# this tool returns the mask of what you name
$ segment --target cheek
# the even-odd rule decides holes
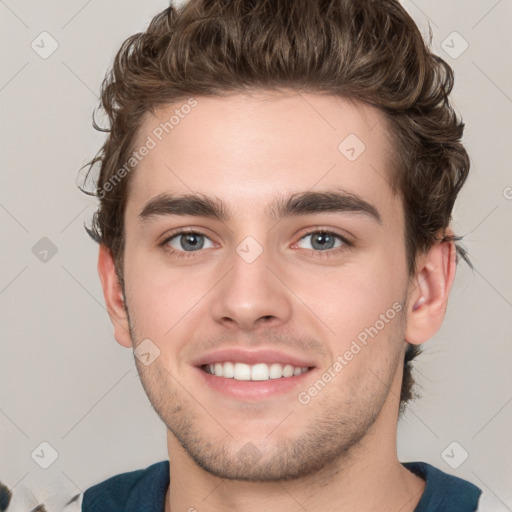
[[[294,278],[298,297],[303,298],[306,307],[315,314],[325,327],[326,332],[333,341],[333,350],[336,354],[343,353],[358,336],[364,341],[366,332],[367,339],[384,338],[396,325],[401,308],[406,276],[402,260],[397,266],[396,259],[401,257],[392,249],[383,249],[370,251],[362,257],[353,259],[350,263],[318,272],[304,279],[304,273],[296,272]]]
[[[197,268],[192,271],[178,268],[173,268],[165,264],[164,258],[149,258],[141,254],[132,253],[125,263],[125,278],[130,316],[139,336],[162,341],[174,334],[176,326],[186,322],[187,317],[193,312],[211,287],[210,282],[212,278],[211,273],[204,269]]]

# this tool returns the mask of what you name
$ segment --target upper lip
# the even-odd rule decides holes
[[[312,367],[316,366],[312,360],[292,354],[272,349],[265,349],[249,350],[240,347],[236,348],[228,348],[220,349],[204,354],[192,361],[193,366],[200,366],[208,364],[212,364],[222,362],[239,362],[251,365],[259,363],[267,363],[265,364],[279,363],[296,367]]]

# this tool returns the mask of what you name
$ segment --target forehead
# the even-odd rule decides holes
[[[286,93],[261,92],[254,94],[235,94],[224,97],[193,97],[145,115],[134,147],[135,151],[145,146],[150,148],[140,160],[131,178],[128,207],[141,209],[147,201],[163,193],[180,194],[194,193],[217,197],[232,205],[232,210],[241,215],[249,211],[264,210],[275,193],[290,194],[313,190],[340,188],[357,194],[374,203],[379,202],[384,210],[396,200],[388,184],[389,163],[392,149],[389,140],[386,120],[379,110],[364,104],[329,95],[290,92]]]

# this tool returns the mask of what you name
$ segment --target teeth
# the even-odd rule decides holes
[[[248,365],[243,363],[235,363],[234,368],[234,379],[237,380],[251,380],[251,366]]]
[[[308,367],[294,367],[291,365],[283,365],[278,363],[274,363],[270,365],[264,363],[260,363],[252,365],[238,362],[228,362],[205,365],[206,372],[219,377],[232,378],[236,380],[253,381],[263,381],[271,379],[286,378],[300,375],[308,371]]]
[[[272,379],[280,378],[283,376],[282,371],[282,365],[277,363],[273,363],[275,364],[270,365],[269,372],[269,377]]]
[[[259,381],[268,380],[270,372],[268,364],[260,363],[262,364],[257,364],[250,367],[250,379]],[[241,364],[240,362],[236,365]],[[247,364],[243,366],[248,366]]]
[[[289,377],[293,376],[294,371],[294,367],[290,365],[286,365],[283,369],[283,377]]]
[[[222,365],[223,367],[223,373],[222,375],[227,378],[233,378],[234,376],[234,364],[230,362],[227,362]],[[217,374],[216,371],[215,374]]]

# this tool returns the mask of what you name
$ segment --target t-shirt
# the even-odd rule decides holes
[[[87,489],[83,495],[82,512],[164,512],[165,498],[169,483],[169,461],[165,460],[154,464],[146,468],[117,475]],[[427,463],[421,462],[409,462],[401,464],[411,471],[426,480],[425,490],[414,512],[473,512],[477,510],[479,497],[482,491],[475,485],[465,480],[448,474]]]

